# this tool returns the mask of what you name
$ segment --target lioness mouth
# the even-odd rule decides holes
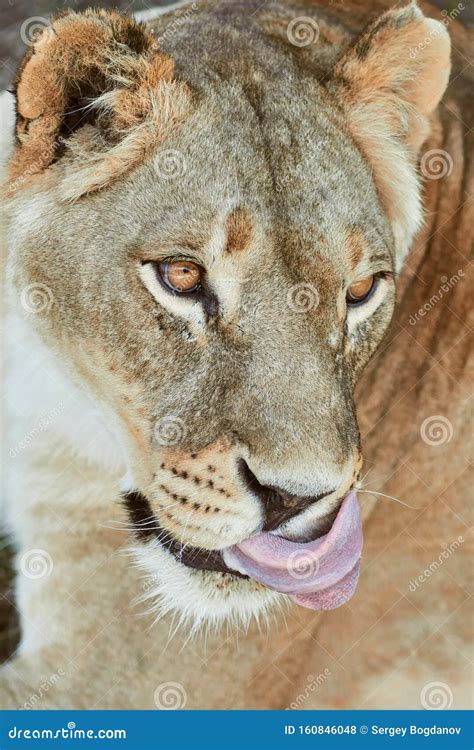
[[[122,494],[129,516],[138,538],[145,540],[155,539],[174,556],[176,560],[190,568],[226,573],[247,579],[248,575],[229,569],[224,561],[220,550],[209,550],[182,544],[175,539],[172,534],[161,526],[154,515],[147,497],[138,491],[130,491]]]
[[[148,499],[138,490],[122,494],[137,536],[143,539],[155,539],[173,555],[177,561],[191,568],[225,573],[240,577],[249,577],[276,591],[287,594],[302,606],[317,610],[327,610],[337,608],[345,603],[352,597],[358,581],[363,540],[358,502],[355,492],[350,492],[344,499],[332,526],[326,534],[312,541],[304,543],[291,541],[267,532],[261,532],[240,543],[222,550],[210,550],[182,545],[167,531],[160,526],[154,516]]]

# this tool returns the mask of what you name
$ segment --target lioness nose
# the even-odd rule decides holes
[[[333,493],[335,488],[316,496],[300,496],[289,493],[275,486],[262,485],[244,460],[240,460],[239,465],[239,472],[242,479],[250,490],[260,499],[264,506],[265,510],[265,516],[264,531],[271,531],[298,514],[305,510],[311,505]]]

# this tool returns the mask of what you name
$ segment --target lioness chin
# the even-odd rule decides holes
[[[64,640],[63,624],[57,621],[44,640],[45,613],[38,611],[55,589],[76,597],[66,577],[91,552],[80,528],[84,514],[99,528],[124,527],[122,545],[145,576],[132,598],[147,599],[157,614],[173,611],[195,623],[247,622],[291,599],[310,609],[332,609],[345,603],[355,591],[363,546],[357,496],[362,460],[353,393],[357,380],[384,338],[394,310],[396,281],[422,220],[418,157],[449,76],[449,37],[443,25],[425,17],[414,4],[384,12],[356,38],[328,12],[310,3],[220,1],[189,6],[180,25],[170,13],[146,25],[111,11],[61,12],[37,37],[21,65],[16,82],[16,140],[6,185],[10,352],[8,387],[11,456],[6,519],[19,544],[18,598],[23,627],[23,654]],[[38,585],[27,564],[32,549],[51,569]],[[105,480],[112,503],[101,508],[94,487]],[[24,374],[26,351],[35,372]],[[44,435],[23,443],[34,428]],[[92,576],[106,559],[98,554]]]

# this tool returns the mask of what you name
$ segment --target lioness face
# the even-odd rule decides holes
[[[136,531],[136,552],[165,608],[177,608],[195,617],[247,616],[283,596],[236,566],[229,566],[225,551],[263,532],[304,545],[328,531],[359,475],[362,461],[352,392],[358,377],[382,339],[393,313],[397,236],[369,164],[350,132],[336,97],[284,55],[263,59],[248,46],[246,60],[236,64],[232,75],[197,67],[191,53],[178,59],[189,105],[179,125],[167,128],[134,166],[114,180],[113,171],[100,190],[88,189],[74,201],[64,201],[65,185],[84,178],[77,154],[95,153],[99,123],[74,130],[65,146],[68,150],[11,198],[11,276],[17,291],[32,283],[50,288],[55,303],[33,321],[75,379],[100,404],[125,455],[128,471],[122,488],[127,509]]]

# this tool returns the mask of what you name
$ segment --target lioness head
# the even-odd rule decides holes
[[[200,6],[158,44],[149,28],[119,14],[94,11],[61,14],[39,35],[20,68],[17,81],[17,144],[11,163],[9,191],[10,280],[17,297],[30,284],[49,290],[54,304],[28,319],[77,383],[101,406],[129,467],[121,490],[136,533],[135,553],[151,578],[162,608],[176,608],[196,618],[247,617],[289,593],[305,606],[332,607],[345,601],[356,585],[361,539],[354,489],[362,466],[353,396],[354,384],[384,336],[395,305],[395,278],[421,220],[417,157],[449,74],[449,40],[443,25],[425,18],[415,5],[385,13],[350,44],[346,31],[291,2],[272,3],[250,15],[250,5],[226,1]],[[310,46],[301,45],[289,32],[300,15],[319,29],[318,39]],[[292,563],[301,554],[310,571]]]

